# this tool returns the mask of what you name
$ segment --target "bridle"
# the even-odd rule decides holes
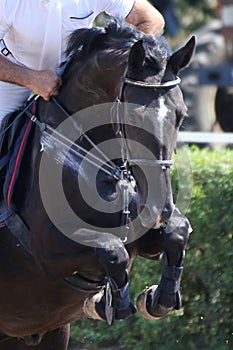
[[[129,85],[142,88],[151,89],[164,89],[174,87],[179,84],[181,81],[180,77],[177,77],[173,80],[162,82],[153,82],[155,83],[140,81],[141,80],[136,80],[126,77],[126,71],[121,80],[121,84],[119,92],[119,96],[117,97],[112,109],[114,116],[115,120],[119,126],[118,132],[121,136],[122,140],[122,147],[125,151],[121,153],[125,154],[124,155],[123,163],[127,164],[130,166],[138,165],[153,166],[157,166],[157,165],[161,166],[163,170],[170,168],[174,164],[173,160],[167,159],[157,159],[153,160],[141,159],[131,159],[128,152],[124,134],[124,122],[120,112],[119,113],[120,106],[124,100],[124,89],[125,85]]]
[[[146,88],[158,89],[162,88],[162,89],[176,86],[176,85],[180,84],[181,80],[180,77],[176,77],[176,79],[170,81],[153,83],[140,81],[129,78],[128,78],[124,76],[122,79],[123,83],[135,86]]]

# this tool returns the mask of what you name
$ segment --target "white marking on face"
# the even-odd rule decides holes
[[[164,97],[160,97],[158,101],[159,105],[158,110],[159,108],[159,117],[164,118],[166,117],[168,110],[168,109],[165,104],[165,100]]]
[[[165,100],[164,97],[160,97],[158,101],[159,107],[158,105],[158,110],[159,121],[159,126],[160,140],[162,145],[164,143],[164,139],[163,135],[164,131],[164,119],[166,116],[168,112],[168,109],[165,104]],[[162,146],[161,148],[160,155],[161,159],[163,158],[162,151]]]

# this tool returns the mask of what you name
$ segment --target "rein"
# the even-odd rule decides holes
[[[66,137],[48,124],[40,122],[38,118],[34,114],[29,118],[38,125],[42,133],[46,134],[50,138],[60,143],[71,152],[83,160],[84,159],[89,163],[98,168],[102,167],[102,171],[119,181],[124,178],[125,178],[125,174],[120,167],[110,160],[100,148],[84,133],[82,135],[89,143],[99,154],[102,158],[102,159],[93,154],[89,154],[87,150],[81,146],[73,143],[70,139]],[[53,95],[52,100],[58,107],[67,117],[72,117],[61,105]],[[89,158],[85,158],[85,157],[88,153],[88,157]],[[103,163],[105,164],[103,169]]]
[[[1,344],[12,339],[10,336],[2,336],[4,337],[0,338],[0,344]]]

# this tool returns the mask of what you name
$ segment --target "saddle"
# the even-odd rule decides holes
[[[15,188],[24,157],[30,134],[34,128],[34,124],[30,117],[31,117],[35,114],[36,106],[31,99],[23,106],[15,112],[6,116],[3,121],[0,131],[0,147],[1,151],[0,158],[0,229],[7,226],[14,235],[24,246],[30,253],[30,249],[27,244],[27,239],[23,237],[27,235],[28,229],[21,219],[17,214],[17,210],[14,204],[14,194]]]
[[[31,255],[31,249],[27,238],[30,233],[30,229],[26,225],[17,213],[17,209],[14,204],[14,191],[19,173],[21,168],[29,138],[36,124],[34,123],[33,117],[36,113],[37,99],[32,98],[18,110],[6,116],[3,121],[0,131],[0,212],[0,229],[7,227],[15,237]],[[39,334],[32,334],[34,335],[17,338],[19,339],[29,346],[37,346],[41,341],[43,337]],[[0,334],[0,344],[13,338]]]

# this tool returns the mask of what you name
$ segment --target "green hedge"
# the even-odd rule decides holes
[[[101,345],[107,346],[115,344],[121,345],[124,349],[137,350],[150,350],[154,349],[165,350],[228,350],[233,347],[233,325],[232,321],[233,301],[233,282],[232,271],[233,253],[232,246],[233,224],[233,150],[210,151],[193,148],[188,151],[192,169],[192,199],[186,215],[189,219],[193,227],[186,253],[185,269],[183,274],[182,285],[183,308],[158,321],[148,321],[137,315],[125,321],[117,322],[111,327],[107,326],[105,322],[91,320],[84,318],[74,323],[72,327],[72,338],[85,343],[86,348],[95,349]],[[133,298],[147,285],[159,282],[161,271],[161,263],[137,258],[131,273],[131,294]],[[173,186],[175,193],[178,186],[178,177],[187,172],[187,165],[179,161],[178,171],[174,170],[173,179]],[[180,155],[185,151],[179,150]]]

